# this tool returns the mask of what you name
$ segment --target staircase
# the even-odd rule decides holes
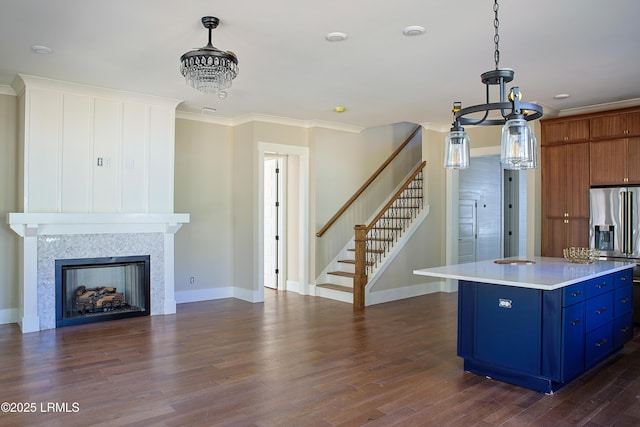
[[[409,176],[406,180],[389,200],[369,222],[369,225],[356,225],[354,237],[339,255],[333,265],[334,269],[321,276],[324,281],[316,286],[316,295],[348,302],[353,302],[355,306],[364,307],[364,287],[377,273],[400,243],[424,209],[423,184],[423,170],[426,162],[422,162]],[[357,242],[361,242],[359,251]]]

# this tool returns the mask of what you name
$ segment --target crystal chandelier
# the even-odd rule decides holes
[[[462,125],[479,125],[483,126],[498,125],[503,125],[501,143],[501,162],[504,168],[516,170],[537,168],[537,141],[527,122],[541,117],[543,113],[542,107],[536,104],[521,102],[521,94],[518,87],[513,87],[507,94],[506,83],[512,82],[514,75],[514,70],[499,67],[500,52],[499,47],[499,36],[498,1],[494,0],[494,24],[495,32],[494,39],[495,49],[494,53],[495,69],[481,74],[481,79],[486,88],[486,103],[463,108],[460,102],[454,102],[452,127],[445,141],[445,154],[443,166],[448,169],[463,169],[469,167],[469,138]],[[499,85],[499,102],[490,103],[490,89],[492,85]],[[488,117],[491,111],[498,111],[501,116],[493,117]]]
[[[212,29],[215,29],[219,23],[219,19],[215,17],[206,16],[202,18],[202,25],[208,29],[208,44],[204,47],[190,51],[182,55],[180,59],[181,64],[180,69],[181,73],[185,78],[186,82],[195,89],[207,93],[218,93],[218,96],[222,99],[226,98],[226,91],[232,84],[232,80],[238,75],[238,61],[236,55],[230,51],[222,51],[216,48],[212,45],[211,38]]]

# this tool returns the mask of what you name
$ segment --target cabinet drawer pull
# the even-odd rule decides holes
[[[626,326],[622,328],[621,327],[620,332],[624,333],[628,332],[630,328],[627,326]]]
[[[605,338],[603,338],[602,341],[595,343],[596,348],[597,347],[600,347],[608,342],[609,341]]]
[[[620,300],[620,303],[624,304],[629,302],[631,300],[628,298],[624,298]]]
[[[623,276],[619,279],[622,281],[626,281],[628,280],[628,276]]]
[[[572,326],[574,326],[580,323],[581,321],[581,319],[577,319],[570,322],[571,327]]]
[[[595,311],[596,315],[597,313],[598,315],[603,313],[607,311],[609,309],[606,307],[604,307],[600,309]]]
[[[601,289],[607,286],[607,283],[605,282],[602,283],[597,285],[596,286],[597,289]]]
[[[581,295],[581,291],[574,291],[576,292],[571,293],[571,297],[577,297],[577,296]]]

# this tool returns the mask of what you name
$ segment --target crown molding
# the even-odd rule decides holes
[[[451,124],[447,125],[440,123],[428,122],[424,122],[419,124],[425,129],[423,130],[429,130],[439,132],[449,132],[451,127]]]
[[[17,96],[17,94],[13,87],[12,87],[8,85],[0,85],[0,95],[6,95],[13,96]]]
[[[640,98],[635,98],[631,99],[592,105],[591,106],[579,107],[560,110],[556,117],[568,116],[606,111],[611,110],[640,106]]]
[[[361,133],[364,128],[360,127],[340,124],[315,120],[302,120],[283,117],[258,114],[248,114],[232,118],[226,117],[222,117],[204,113],[197,113],[180,110],[176,110],[176,118],[198,121],[233,127],[254,122],[260,122],[281,125],[305,128],[306,129],[315,128],[319,128],[335,130],[353,133]]]
[[[175,108],[182,100],[140,93],[83,84],[69,82],[23,74],[19,74],[14,81],[13,86],[18,93],[27,88],[37,88],[62,92],[80,95],[87,95],[124,100],[135,102],[140,102],[148,104],[167,105]]]

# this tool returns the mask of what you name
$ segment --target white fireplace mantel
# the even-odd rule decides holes
[[[31,237],[41,235],[95,234],[114,233],[126,233],[159,232],[167,234],[175,234],[184,223],[190,223],[190,214],[145,214],[91,213],[7,213],[6,221],[12,230],[22,237]]]
[[[156,265],[162,266],[158,281],[154,281],[152,272],[152,291],[156,283],[161,288],[157,290],[159,304],[154,305],[152,300],[152,314],[175,314],[176,306],[174,287],[174,235],[182,225],[190,221],[190,214],[135,214],[81,213],[8,213],[6,220],[12,230],[22,237],[21,272],[19,323],[23,333],[34,332],[42,329],[38,300],[44,296],[38,292],[43,286],[42,272],[39,268],[38,240],[42,236],[58,236],[53,239],[45,239],[42,243],[65,241],[67,246],[78,252],[77,257],[93,257],[92,253],[84,253],[87,238],[101,243],[105,235],[118,234],[129,244],[124,247],[134,247],[139,241],[129,242],[130,236],[154,236],[150,233],[163,234],[157,251]],[[44,267],[51,269],[50,261]],[[99,250],[105,250],[102,245]],[[78,240],[83,244],[77,245]]]

